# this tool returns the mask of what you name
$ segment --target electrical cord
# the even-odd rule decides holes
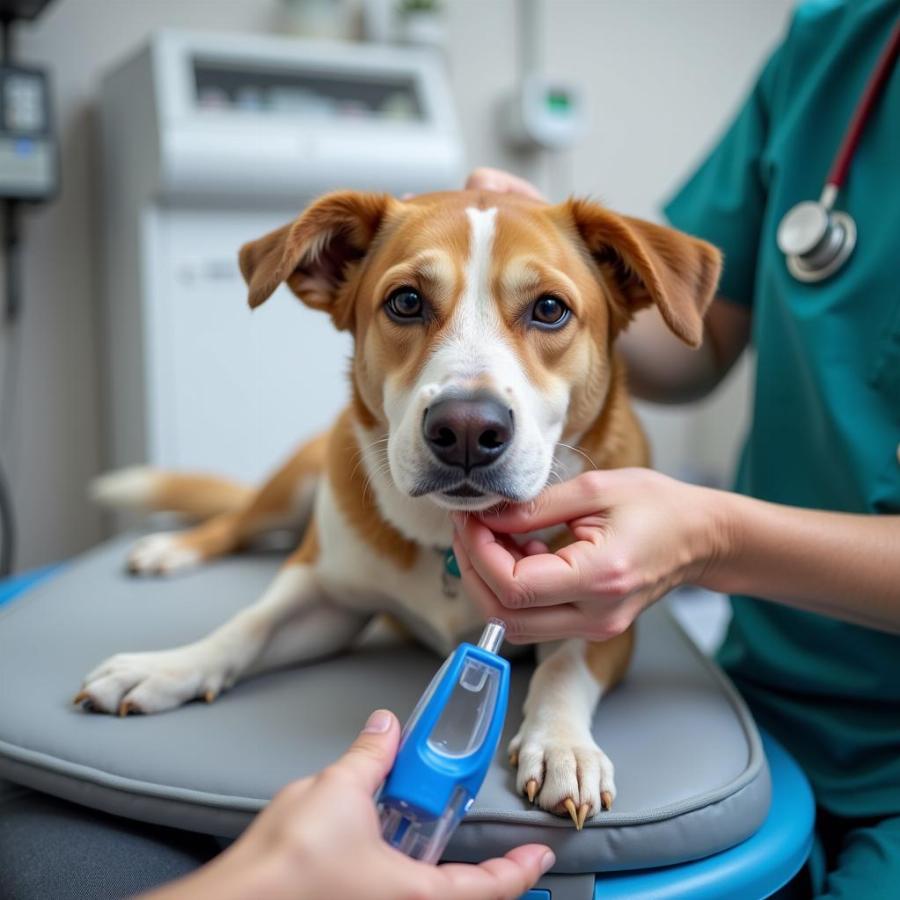
[[[9,322],[5,324],[7,332],[2,349],[2,382],[0,388],[0,449],[10,449],[14,437],[12,422],[16,393],[16,377],[18,366],[19,347],[16,341],[16,335]],[[16,526],[13,501],[4,463],[0,452],[0,578],[10,575],[13,571],[16,545]]]
[[[16,535],[12,501],[5,473],[0,463],[0,577],[4,578],[12,574],[15,555],[15,545]]]
[[[20,286],[20,259],[18,251],[20,243],[19,212],[19,205],[16,200],[6,199],[3,204],[3,250],[5,277],[6,325],[13,328],[18,318],[21,297]]]
[[[14,200],[6,200],[3,205],[3,242],[2,249],[5,271],[5,314],[3,318],[3,326],[9,338],[4,349],[4,369],[0,402],[0,429],[7,430],[14,401],[13,378],[16,360],[9,360],[15,353],[15,326],[19,311],[20,291],[18,246],[19,242],[18,207]],[[16,544],[16,526],[13,502],[5,469],[0,459],[0,577],[6,577],[13,572]],[[12,57],[12,17],[4,16],[0,22],[0,62],[8,64]],[[8,438],[7,434],[0,432],[0,437]]]
[[[18,208],[14,201],[8,200],[4,203],[3,214],[4,230],[2,248],[5,272],[5,308],[4,325],[8,339],[4,348],[4,367],[0,405],[0,436],[7,440],[11,439],[11,420],[15,399],[16,341],[17,335],[15,330],[20,306],[20,274]],[[13,572],[16,544],[16,526],[14,506],[5,468],[0,458],[0,577],[6,577]]]

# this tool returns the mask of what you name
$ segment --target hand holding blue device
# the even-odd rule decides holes
[[[439,861],[453,832],[471,806],[483,782],[499,743],[508,704],[510,663],[498,655],[505,633],[505,624],[498,619],[490,619],[476,645],[462,643],[438,670],[404,727],[396,760],[376,799],[384,840],[410,857],[434,864]]]

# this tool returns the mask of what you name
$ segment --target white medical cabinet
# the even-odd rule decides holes
[[[106,356],[108,466],[140,463],[212,470],[257,481],[305,437],[327,427],[346,400],[349,336],[336,333],[326,315],[309,310],[283,288],[252,314],[236,261],[240,245],[292,219],[315,195],[345,187],[403,194],[455,187],[463,179],[463,153],[443,64],[438,56],[412,48],[302,41],[275,37],[162,32],[133,58],[107,74],[101,87],[103,340]]]

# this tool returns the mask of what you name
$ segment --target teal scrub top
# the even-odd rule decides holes
[[[744,494],[792,506],[892,516],[900,513],[900,67],[895,67],[865,129],[836,207],[852,214],[858,227],[858,244],[849,262],[826,282],[803,285],[792,278],[776,245],[777,223],[796,202],[818,198],[831,163],[875,63],[900,13],[898,0],[805,3],[797,9],[787,35],[768,62],[750,96],[719,144],[665,210],[673,225],[717,244],[725,254],[720,296],[752,308],[752,340],[757,356],[752,422],[742,456],[736,488]],[[744,596],[732,598],[734,617],[719,656],[762,723],[787,745],[808,772],[820,804],[838,816],[886,815],[900,812],[900,637]]]

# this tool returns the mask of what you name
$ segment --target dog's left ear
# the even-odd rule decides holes
[[[703,336],[703,317],[715,293],[721,268],[721,254],[713,245],[670,228],[616,214],[595,203],[574,199],[564,205],[589,252],[610,285],[620,296],[613,299],[622,303],[614,308],[614,325],[617,331],[625,327],[637,310],[655,303],[672,332],[691,347],[699,347]]]
[[[253,309],[265,302],[283,281],[306,305],[329,312],[339,329],[351,328],[353,319],[352,299],[344,289],[358,263],[367,253],[391,204],[396,202],[388,194],[371,194],[352,191],[342,191],[326,195],[312,204],[295,221],[244,245],[239,252],[240,269],[248,286],[248,302]]]

